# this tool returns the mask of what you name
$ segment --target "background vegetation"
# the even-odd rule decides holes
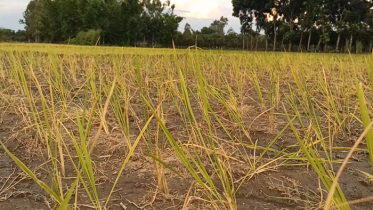
[[[19,41],[92,45],[96,44],[105,45],[156,47],[172,47],[172,39],[178,47],[188,47],[196,44],[200,47],[212,48],[259,50],[327,52],[349,52],[354,53],[371,52],[373,43],[373,3],[369,0],[265,0],[261,1],[247,0],[232,0],[233,10],[233,15],[241,20],[241,31],[235,32],[232,28],[226,29],[228,22],[227,17],[222,17],[212,22],[210,26],[204,27],[200,30],[193,30],[189,24],[179,27],[182,18],[174,13],[176,6],[169,1],[153,0],[128,0],[124,1],[112,0],[31,0],[24,14],[24,18],[20,21],[25,25],[25,31],[14,32],[6,29],[0,29],[0,41]],[[85,41],[98,38],[96,41]],[[82,35],[86,36],[82,41]],[[177,30],[181,28],[181,32]]]

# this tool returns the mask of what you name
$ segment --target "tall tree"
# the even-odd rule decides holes
[[[303,2],[304,9],[303,16],[301,13],[300,24],[302,31],[307,31],[308,33],[307,47],[307,51],[311,50],[310,49],[311,40],[312,36],[312,33],[315,29],[317,17],[319,10],[318,6],[320,2],[320,0],[308,0]]]
[[[216,33],[220,35],[224,35],[225,34],[224,29],[225,27],[228,23],[228,19],[222,16],[221,17],[219,20],[214,20],[212,24],[211,22],[210,28]]]
[[[184,29],[183,35],[187,36],[191,36],[192,35],[192,31],[191,27],[189,23],[186,23]]]
[[[233,9],[233,13],[232,15],[239,18],[241,23],[241,33],[246,33],[252,29],[254,23],[258,32],[262,30],[266,31],[266,33],[267,38],[269,34],[268,25],[266,21],[266,17],[262,14],[265,13],[269,13],[268,9],[270,6],[270,0],[264,0],[260,1],[252,0],[232,0]],[[266,46],[268,45],[267,43]]]
[[[24,19],[20,20],[20,23],[25,24],[25,28],[27,32],[28,33],[34,38],[35,42],[40,42],[42,38],[43,31],[46,30],[45,26],[43,23],[43,21],[46,15],[45,5],[45,1],[43,0],[31,0],[23,14]]]
[[[281,1],[280,5],[279,3],[280,10],[282,14],[283,19],[289,26],[289,30],[285,36],[286,36],[289,42],[289,46],[288,51],[291,51],[292,47],[292,44],[295,39],[296,34],[295,29],[298,29],[298,26],[300,26],[300,19],[302,15],[305,11],[304,4],[304,0],[284,0],[286,1]]]
[[[369,13],[369,12],[373,6],[371,1],[353,0],[349,0],[348,8],[349,14],[347,18],[347,28],[350,38],[349,45],[350,43],[349,49],[352,50],[353,40],[354,42],[354,36],[358,34],[360,30],[364,28],[364,24],[363,21],[367,18],[365,18]]]
[[[339,48],[341,36],[343,31],[346,30],[347,24],[347,20],[351,12],[350,12],[348,8],[348,4],[350,3],[350,0],[331,0],[327,2],[328,8],[329,12],[330,10],[330,14],[332,17],[332,22],[338,36],[335,48],[336,51],[339,51]]]

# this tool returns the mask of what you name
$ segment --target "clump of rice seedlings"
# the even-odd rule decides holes
[[[287,115],[288,120],[296,138],[303,154],[306,156],[307,160],[314,170],[318,175],[321,181],[328,192],[332,190],[332,184],[335,178],[331,170],[326,167],[326,162],[321,156],[318,151],[315,147],[312,139],[308,133],[307,135],[307,130],[305,130],[304,139],[301,138],[290,117],[285,108],[285,112]],[[336,192],[332,198],[335,205],[337,205],[339,209],[351,209],[348,205],[341,206],[339,205],[347,202],[347,201],[341,189],[338,184],[335,186]]]
[[[264,98],[262,93],[260,81],[257,74],[255,69],[251,71],[250,77],[253,84],[256,92],[259,98],[260,102],[260,103],[262,110],[265,110],[266,108],[265,101],[264,103]]]

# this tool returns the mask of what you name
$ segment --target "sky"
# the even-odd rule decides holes
[[[216,19],[220,19],[221,16],[227,17],[229,21],[227,26],[225,30],[226,32],[231,26],[236,32],[240,32],[240,23],[238,19],[232,16],[232,7],[231,0],[171,0],[171,4],[176,4],[175,13],[186,18],[180,23],[179,30],[183,31],[185,24],[188,23],[190,24],[193,30],[200,30],[203,26],[208,26]],[[5,28],[9,28],[15,30],[23,29],[25,27],[23,25],[19,24],[19,20],[22,19],[22,14],[30,0],[0,0],[0,27]]]
[[[175,13],[185,18],[180,24],[179,30],[183,31],[185,24],[188,23],[190,24],[193,30],[200,30],[203,26],[208,26],[216,19],[220,19],[221,16],[227,17],[229,21],[228,20],[228,25],[225,29],[226,32],[231,26],[236,32],[240,32],[240,22],[238,18],[232,16],[233,10],[231,0],[171,0],[171,4],[175,4],[176,8],[175,9]]]

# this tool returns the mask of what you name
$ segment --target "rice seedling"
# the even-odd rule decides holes
[[[362,184],[359,176],[371,178],[372,153],[371,124],[373,83],[371,58],[366,55],[269,53],[181,49],[154,49],[24,44],[0,44],[0,113],[1,167],[10,168],[10,159],[18,166],[17,175],[0,169],[0,196],[9,193],[0,201],[0,205],[11,206],[24,183],[42,190],[31,193],[43,197],[43,202],[33,199],[36,205],[45,205],[51,209],[167,209],[254,209],[263,206],[270,209],[283,208],[317,209],[321,207],[341,209],[368,209],[371,204],[369,184]],[[359,173],[348,173],[341,168],[354,160],[357,164],[348,164],[351,170]],[[358,195],[349,190],[353,186],[359,191]],[[363,142],[364,136],[367,144],[355,144]]]

